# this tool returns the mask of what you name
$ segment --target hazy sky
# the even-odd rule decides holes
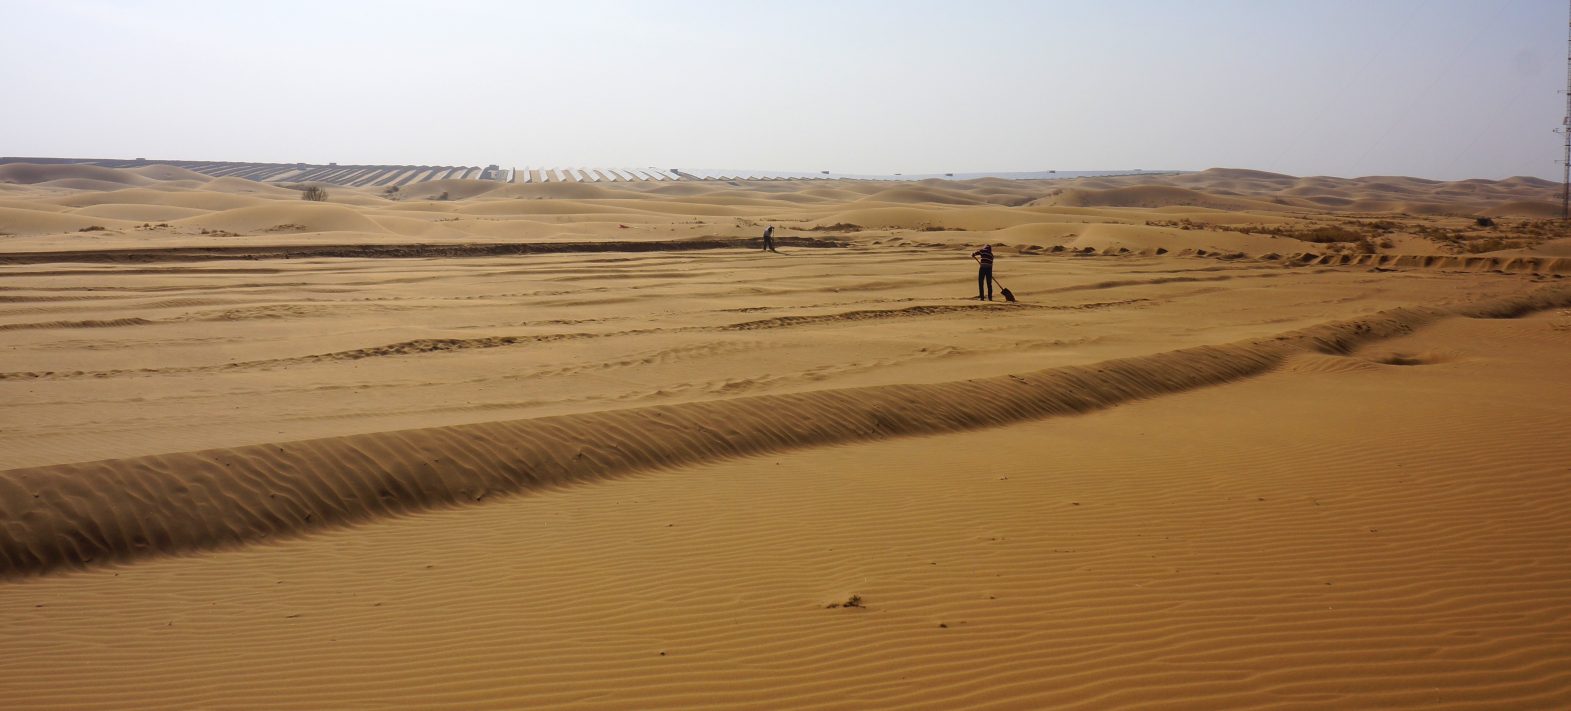
[[[0,155],[298,162],[700,167],[907,173],[994,170],[1248,167],[1304,175],[1404,174],[1437,178],[1559,176],[1560,137],[1550,132],[1563,118],[1568,8],[1566,0],[1242,0],[1134,1],[685,2],[279,1],[0,0]]]

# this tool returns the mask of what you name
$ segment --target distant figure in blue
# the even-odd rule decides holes
[[[763,234],[763,249],[772,252],[776,252],[775,246],[772,238],[774,230],[773,226],[769,224]]]
[[[990,245],[985,245],[971,256],[979,262],[978,283],[979,295],[978,300],[984,300],[984,286],[985,288],[985,300],[993,301],[992,290],[993,281],[992,275],[994,256]]]

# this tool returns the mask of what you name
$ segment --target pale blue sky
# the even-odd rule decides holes
[[[1434,178],[1556,176],[1564,102],[1568,10],[1565,0],[1234,0],[1059,2],[531,2],[0,0],[0,155],[370,163],[705,167],[907,173],[994,170],[1245,167],[1304,175],[1406,174]]]

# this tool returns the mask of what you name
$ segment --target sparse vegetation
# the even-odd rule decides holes
[[[446,201],[450,200],[450,195],[448,191],[443,191],[440,195],[434,198],[435,200],[442,201]]]
[[[1466,242],[1462,245],[1462,249],[1468,253],[1473,254],[1496,251],[1516,247],[1521,245],[1521,243],[1513,243],[1493,237],[1488,237],[1483,239],[1474,240]]]
[[[1283,225],[1225,225],[1201,223],[1188,220],[1148,220],[1145,225],[1190,230],[1205,230],[1286,237],[1310,243],[1328,245],[1334,251],[1348,251],[1356,253],[1374,253],[1381,249],[1394,249],[1397,243],[1390,237],[1398,232],[1431,241],[1450,253],[1477,253],[1528,246],[1560,235],[1553,220],[1524,220],[1509,222],[1485,218],[1477,218],[1460,226],[1448,226],[1409,215],[1402,215],[1413,222],[1400,222],[1389,219],[1345,219],[1338,224],[1306,223]]]
[[[400,187],[397,185],[390,185],[382,191],[383,195],[391,196],[396,194],[400,191]]]
[[[106,227],[99,225],[91,225],[86,227],[81,228],[77,231],[82,232],[107,231]]]
[[[322,188],[318,186],[307,186],[302,192],[302,199],[309,201],[323,201],[327,200],[327,192]]]
[[[281,223],[268,228],[264,231],[268,232],[297,231],[306,230],[307,226],[302,224],[294,223]]]
[[[155,225],[150,223],[144,223],[144,224],[137,226],[136,229],[141,230],[149,230],[166,229],[171,228],[171,225],[167,223],[159,223]]]
[[[860,608],[864,607],[862,598],[858,595],[853,594],[844,603],[831,603],[825,607],[828,609],[845,608]]]
[[[1319,244],[1342,243],[1368,243],[1365,234],[1339,226],[1320,226],[1295,235],[1290,235],[1299,240]]]
[[[237,233],[225,230],[219,230],[204,228],[199,233],[203,235],[219,237],[226,237],[241,236]]]
[[[863,226],[851,223],[837,223],[830,225],[819,225],[803,228],[799,228],[806,231],[825,232],[855,232],[864,230]]]

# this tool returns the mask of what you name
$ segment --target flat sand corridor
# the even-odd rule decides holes
[[[1156,181],[869,183],[504,184],[443,180],[451,201],[334,188],[326,204],[303,204],[296,191],[243,179],[64,167],[0,173],[0,441],[0,705],[9,708],[1571,708],[1571,440],[1571,236],[1542,219],[1545,187],[1524,179],[1439,183],[1400,178],[1344,181],[1219,170]],[[999,250],[999,276],[1022,300],[978,303],[970,251],[985,241]],[[747,249],[765,223],[780,225],[782,255]],[[1499,208],[1516,217],[1489,228],[1462,214]],[[1312,211],[1342,201],[1369,214]]]

